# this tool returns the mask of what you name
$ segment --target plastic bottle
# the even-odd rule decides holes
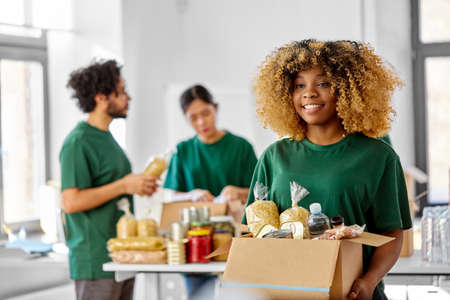
[[[324,233],[326,230],[330,229],[330,223],[329,219],[326,215],[322,213],[322,211],[320,203],[313,203],[310,205],[310,209],[311,215],[308,219],[308,227],[310,232],[311,238],[317,237],[318,236]]]
[[[439,223],[440,215],[445,211],[445,207],[443,206],[436,206],[438,207],[433,207],[433,225],[432,246],[432,257],[431,262],[434,263],[442,263],[442,248],[441,237],[439,227]]]
[[[421,222],[422,247],[421,248],[422,256],[422,260],[426,262],[431,262],[432,258],[432,249],[433,227],[433,212],[431,207],[424,207]]]
[[[439,216],[438,223],[439,231],[441,246],[441,253],[442,263],[446,264],[450,264],[450,210],[447,206],[447,209]]]
[[[18,234],[18,239],[21,240],[26,240],[26,236],[27,236],[26,230],[24,226],[21,226]]]

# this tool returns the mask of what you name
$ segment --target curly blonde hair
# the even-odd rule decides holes
[[[376,138],[386,135],[390,128],[392,117],[395,113],[391,105],[391,98],[394,90],[404,83],[394,74],[393,68],[382,60],[369,45],[353,41],[317,41],[312,39],[293,42],[277,49],[266,57],[265,61],[261,64],[254,88],[258,116],[265,128],[268,126],[280,136],[287,136],[297,140],[303,140],[306,128],[306,124],[298,115],[295,110],[292,99],[295,78],[298,72],[307,70],[317,66],[323,69],[331,85],[331,92],[336,95],[336,111],[343,127],[347,134],[360,132],[367,136]]]

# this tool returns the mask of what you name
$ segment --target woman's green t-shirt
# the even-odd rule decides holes
[[[253,177],[247,206],[254,202],[253,188],[256,182],[260,182],[269,188],[268,199],[276,203],[280,213],[292,206],[289,181],[294,181],[307,189],[311,193],[297,204],[309,210],[309,204],[316,202],[321,204],[323,213],[330,217],[339,215],[343,217],[346,225],[357,224],[361,225],[366,224],[366,230],[373,233],[381,233],[396,229],[407,229],[412,227],[406,188],[403,171],[398,156],[391,147],[382,141],[370,138],[360,134],[351,134],[335,144],[323,146],[314,144],[307,140],[297,141],[286,139],[281,140],[269,146],[258,161]],[[364,272],[368,268],[374,248],[364,246],[363,256]],[[383,299],[383,287],[381,283],[374,292],[374,299]],[[242,222],[246,224],[245,214]]]
[[[251,144],[245,139],[226,131],[224,136],[218,141],[211,144],[202,143],[197,136],[182,142],[177,145],[177,152],[172,156],[163,188],[184,192],[188,192],[195,189],[205,189],[210,191],[214,196],[218,196],[226,185],[230,185],[249,188],[252,176],[257,160],[255,153]]]

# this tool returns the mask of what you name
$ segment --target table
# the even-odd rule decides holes
[[[135,285],[135,300],[146,299],[159,299],[159,289],[154,287],[159,287],[159,273],[224,273],[226,262],[213,262],[206,264],[195,264],[173,265],[162,264],[158,265],[126,264],[119,264],[110,262],[103,265],[104,271],[111,271],[115,272],[116,281],[120,281],[135,277],[137,281]],[[432,285],[439,286],[439,278],[447,276],[450,276],[450,265],[434,264],[426,263],[421,261],[420,251],[415,251],[412,257],[400,258],[393,268],[388,273],[387,280],[387,284],[415,285]]]
[[[103,271],[111,271],[115,272],[115,277],[116,281],[121,281],[136,277],[134,296],[134,300],[153,299],[160,299],[159,282],[159,273],[196,273],[200,274],[223,273],[225,269],[226,262],[212,262],[205,264],[185,264],[179,265],[157,264],[149,265],[151,264],[120,264],[111,262],[103,265]]]

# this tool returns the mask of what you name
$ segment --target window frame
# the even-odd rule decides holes
[[[440,42],[424,43],[421,41],[420,20],[420,0],[411,0],[411,35],[413,55],[412,61],[413,67],[413,94],[414,112],[415,152],[415,165],[429,175],[428,152],[428,136],[427,132],[428,122],[428,117],[426,93],[426,80],[425,59],[433,57],[450,57],[450,40],[447,42]],[[416,183],[416,195],[429,190],[429,183]],[[428,194],[420,200],[420,212],[422,212],[423,208],[431,205]]]
[[[44,154],[45,152],[44,176],[46,183],[49,179],[50,164],[49,155],[50,146],[49,131],[49,108],[48,85],[48,62],[47,39],[46,31],[42,29],[42,33],[39,38],[31,37],[15,36],[0,34],[0,59],[6,59],[26,61],[34,61],[42,64],[43,76],[43,95],[44,107],[43,111],[44,115]],[[36,232],[41,231],[39,218],[29,221],[6,224],[13,231],[18,231],[22,225],[28,232]],[[3,158],[0,154],[0,224],[5,224],[3,190]],[[0,233],[0,237],[6,235],[2,227]],[[0,124],[0,148],[2,139],[1,132],[1,121]]]

